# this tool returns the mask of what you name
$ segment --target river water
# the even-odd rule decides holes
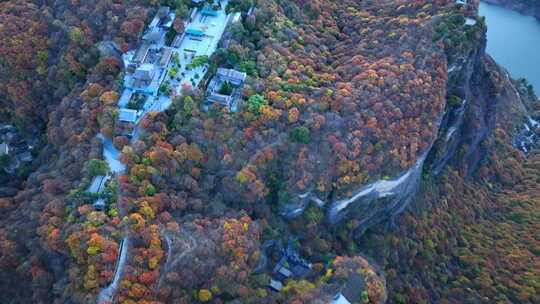
[[[486,22],[488,26],[487,41],[487,52],[500,64],[510,71],[513,78],[526,78],[533,86],[538,96],[540,93],[540,21],[533,17],[523,15],[517,12],[498,6],[487,4],[483,2],[480,5],[480,10],[479,15],[486,17]]]

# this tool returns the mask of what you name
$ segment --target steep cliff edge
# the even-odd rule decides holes
[[[410,303],[440,302],[417,292],[418,280],[425,280],[424,286],[443,285],[452,293],[469,291],[469,287],[489,285],[486,290],[500,286],[499,282],[477,281],[478,271],[491,270],[496,262],[478,265],[464,252],[457,252],[450,260],[445,253],[469,241],[469,230],[456,233],[460,239],[451,239],[440,230],[433,233],[429,244],[423,240],[436,224],[454,228],[457,221],[499,211],[491,208],[492,184],[465,186],[466,178],[491,170],[488,155],[507,159],[494,145],[512,141],[517,148],[529,151],[535,144],[538,116],[526,113],[540,108],[522,82],[516,82],[485,53],[485,27],[481,19],[465,19],[462,10],[454,7],[455,0],[426,3],[421,1],[330,1],[312,2],[259,0],[262,8],[236,26],[232,49],[223,50],[222,61],[242,57],[242,63],[219,63],[228,67],[248,67],[252,71],[245,88],[245,103],[253,96],[264,105],[234,113],[196,108],[204,100],[197,90],[175,101],[172,110],[145,118],[140,139],[124,148],[121,158],[128,169],[118,180],[123,197],[111,201],[107,211],[94,210],[93,198],[84,194],[93,175],[86,160],[110,159],[113,145],[122,149],[124,138],[101,143],[95,134],[109,130],[104,102],[119,88],[113,81],[119,70],[104,81],[61,101],[59,108],[50,114],[48,162],[29,177],[27,189],[12,199],[0,201],[4,219],[0,231],[0,289],[7,298],[19,303],[92,303],[100,290],[105,290],[98,299],[109,299],[114,289],[118,302],[143,301],[163,303],[194,302],[211,297],[217,302],[273,303],[278,302],[328,303],[347,284],[352,264],[366,275],[361,281],[351,275],[354,292],[365,284],[371,301],[386,299],[385,274],[392,290],[410,295]],[[306,278],[290,280],[279,294],[268,289],[269,275],[281,256],[269,257],[268,274],[250,275],[258,264],[262,241],[291,239],[299,255],[311,263],[313,273]],[[471,272],[466,278],[454,275],[461,285],[445,284],[452,265],[445,265],[436,281],[417,260],[423,256],[438,271],[442,263],[461,264]],[[464,209],[466,216],[436,217],[418,233],[416,224],[428,217],[410,215],[414,203],[441,207],[428,215]],[[411,268],[392,272],[385,262],[358,259],[360,253],[372,258],[385,256]],[[369,233],[385,226],[375,224],[394,218],[398,228],[411,234]],[[389,242],[370,253],[360,237],[388,238]],[[456,187],[450,209],[444,197],[429,196],[429,191],[447,192]],[[512,148],[512,163],[521,165],[526,155]],[[520,180],[512,172],[496,177],[509,184]],[[473,249],[494,244],[490,241],[471,242]],[[122,230],[130,229],[130,241],[121,243]],[[512,221],[528,221],[525,214],[512,214]],[[413,288],[403,289],[395,277],[403,278]],[[523,262],[523,268],[540,269],[539,264]],[[516,241],[504,246],[511,249],[528,242]],[[484,195],[483,205],[477,206],[477,191]],[[469,302],[459,298],[455,303],[479,303],[480,296]],[[273,212],[280,211],[295,220],[285,220]],[[516,269],[513,258],[502,270]],[[389,294],[392,302],[405,302],[398,296]],[[497,135],[502,127],[512,138]],[[536,229],[531,233],[509,233],[534,237]],[[459,196],[470,186],[467,198]],[[532,173],[529,183],[538,183]],[[414,233],[415,243],[407,240]],[[393,250],[399,244],[405,249]]]
[[[355,194],[347,198],[331,200],[327,202],[309,193],[301,194],[299,203],[285,210],[284,214],[290,217],[298,216],[313,202],[326,210],[327,220],[333,225],[349,218],[359,221],[357,233],[361,235],[365,230],[377,223],[394,217],[405,209],[410,201],[417,195],[423,176],[438,176],[447,165],[451,164],[463,171],[467,175],[473,174],[481,165],[485,158],[487,151],[482,141],[492,135],[498,123],[507,126],[514,138],[516,148],[521,148],[524,136],[528,140],[526,150],[531,150],[536,138],[536,122],[528,112],[529,105],[537,99],[531,92],[519,94],[524,90],[520,82],[512,80],[508,72],[499,66],[485,51],[486,41],[485,26],[480,19],[475,26],[465,26],[469,30],[476,27],[476,31],[470,31],[469,41],[446,45],[448,65],[447,98],[445,111],[439,122],[438,135],[425,155],[419,158],[414,166],[393,179],[383,179],[361,187]],[[450,32],[444,40],[452,40],[455,33]]]

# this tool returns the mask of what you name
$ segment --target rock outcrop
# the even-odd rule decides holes
[[[468,175],[473,174],[482,163],[486,154],[482,142],[494,132],[497,122],[504,121],[504,125],[512,126],[517,148],[523,145],[525,150],[531,149],[537,136],[535,129],[538,123],[529,115],[526,104],[537,98],[519,92],[519,82],[513,80],[505,69],[499,66],[485,51],[486,40],[485,26],[482,33],[470,46],[457,50],[447,50],[448,62],[447,101],[445,110],[439,122],[438,135],[425,155],[417,160],[416,164],[393,179],[384,179],[363,186],[351,196],[346,198],[324,200],[308,192],[300,195],[297,203],[288,206],[283,212],[284,216],[292,217],[299,216],[312,202],[326,210],[328,223],[336,224],[347,218],[354,218],[360,222],[357,234],[361,235],[367,229],[377,223],[393,218],[407,207],[409,202],[418,194],[423,175],[437,177],[449,163],[463,170]]]

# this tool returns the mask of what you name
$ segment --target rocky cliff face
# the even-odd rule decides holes
[[[540,1],[534,0],[482,0],[487,3],[502,6],[514,10],[526,15],[530,15],[540,19]]]
[[[517,147],[525,141],[529,150],[537,135],[534,129],[537,123],[529,114],[526,105],[536,98],[530,94],[518,93],[523,90],[517,81],[512,80],[507,71],[502,68],[485,52],[486,40],[484,31],[474,43],[457,51],[448,52],[448,66],[447,101],[445,111],[440,119],[438,135],[425,155],[418,160],[415,165],[394,179],[376,181],[362,187],[350,197],[326,202],[310,193],[299,195],[300,202],[284,211],[285,216],[293,217],[299,215],[311,203],[316,203],[320,208],[325,208],[328,222],[335,225],[345,219],[354,218],[360,222],[358,236],[373,225],[384,220],[391,219],[404,210],[410,201],[415,198],[422,182],[422,176],[432,176],[436,178],[449,163],[460,169],[467,175],[473,174],[481,165],[486,153],[483,141],[495,131],[497,121],[512,128]]]

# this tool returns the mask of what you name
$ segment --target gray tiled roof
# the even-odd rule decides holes
[[[135,122],[137,118],[137,112],[136,110],[126,109],[120,109],[119,116],[119,120],[125,122]]]
[[[236,85],[241,85],[245,80],[248,74],[232,69],[218,68],[216,75],[220,78],[224,80],[229,81],[233,84]]]

